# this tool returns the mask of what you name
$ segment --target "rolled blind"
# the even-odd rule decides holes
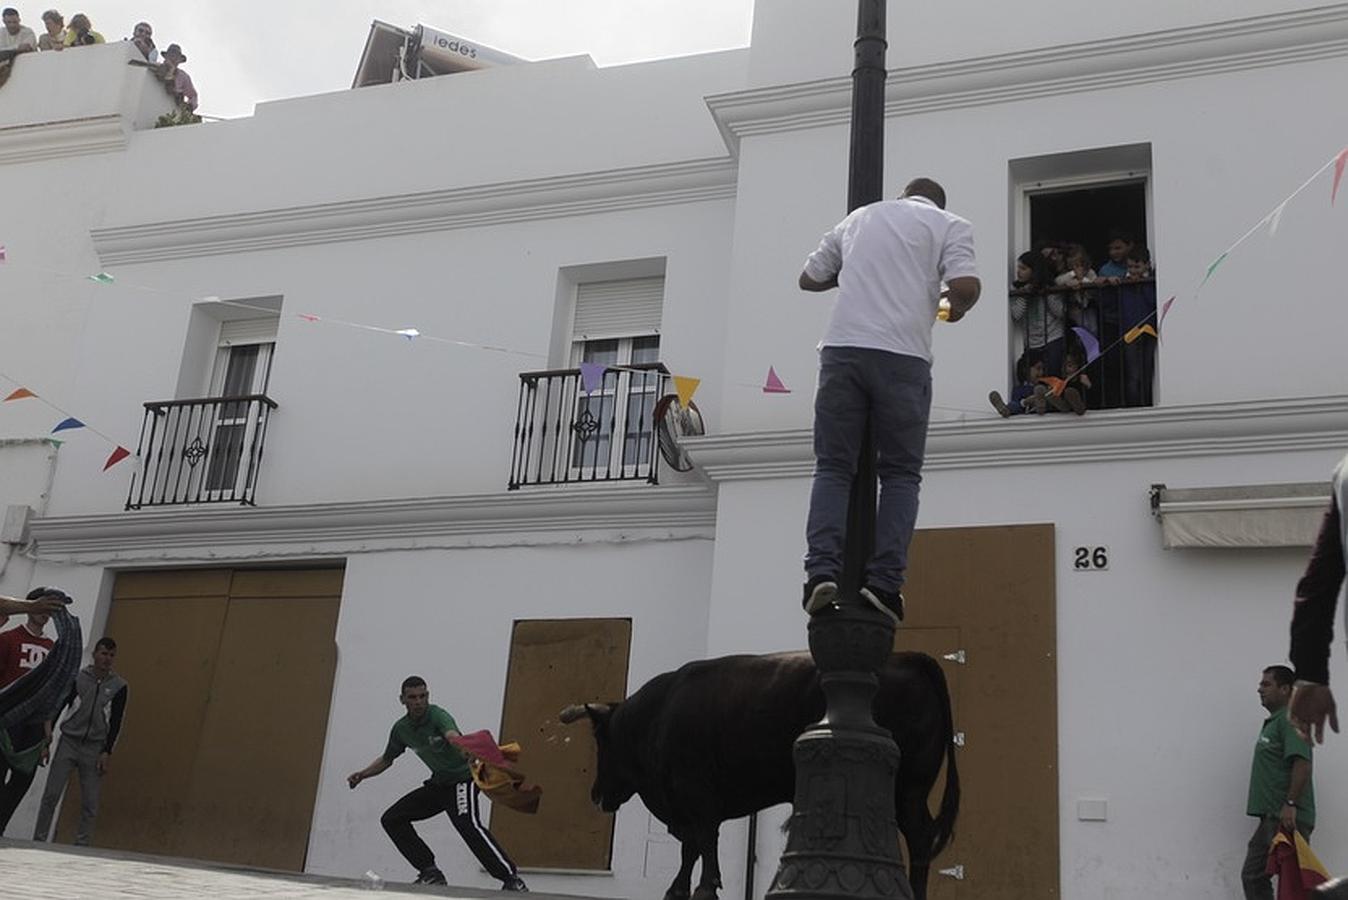
[[[664,277],[642,278],[578,284],[573,329],[573,339],[635,336],[659,333],[660,329],[664,288]]]
[[[278,327],[278,317],[267,316],[258,318],[234,320],[221,323],[219,342],[221,346],[272,343],[276,342]]]

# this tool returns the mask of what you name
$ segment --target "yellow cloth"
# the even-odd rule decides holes
[[[537,812],[541,799],[542,788],[536,785],[526,785],[524,775],[510,768],[496,766],[474,758],[469,762],[474,783],[495,803],[500,803],[523,813],[532,814]],[[517,741],[499,745],[503,756],[512,763],[518,761],[521,748]]]
[[[78,36],[75,31],[68,29],[65,40],[65,46],[69,47],[75,46]],[[106,43],[104,36],[94,30],[88,30],[87,35],[93,38],[93,44],[102,44]]]

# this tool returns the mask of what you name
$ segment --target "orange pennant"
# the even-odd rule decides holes
[[[3,402],[7,402],[27,398],[36,398],[37,395],[25,388],[20,387],[5,397]]]
[[[1055,396],[1061,396],[1067,386],[1067,382],[1061,378],[1050,376],[1042,376],[1037,381],[1047,384],[1051,389],[1051,393]]]
[[[693,395],[700,384],[700,379],[692,377],[674,375],[673,379],[680,406],[686,410],[689,406]]]

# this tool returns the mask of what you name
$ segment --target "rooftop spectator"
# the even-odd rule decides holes
[[[38,39],[39,50],[46,51],[60,51],[66,47],[67,32],[63,15],[55,9],[49,9],[42,14],[45,31]]]
[[[91,23],[87,15],[80,13],[72,16],[67,31],[66,46],[83,46],[106,43],[104,36],[92,29]]]
[[[180,66],[188,60],[178,44],[172,42],[162,54],[162,61],[156,69],[156,73],[179,105],[190,112],[194,112],[198,104],[198,95],[190,77]]]
[[[10,7],[4,9],[1,15],[4,28],[0,30],[0,51],[11,51],[15,53],[34,52],[38,49],[38,40],[32,29],[21,24],[19,12],[14,8]]]
[[[147,62],[154,64],[159,63],[159,54],[152,37],[152,26],[146,22],[138,22],[133,29],[133,36],[129,40],[142,54]]]

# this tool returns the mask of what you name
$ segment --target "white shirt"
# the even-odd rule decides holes
[[[820,346],[839,346],[878,349],[931,361],[932,328],[936,320],[941,282],[957,277],[976,276],[972,226],[967,220],[941,209],[923,196],[878,202],[856,209],[824,236],[819,246],[807,259],[803,270],[813,281],[826,282],[837,275],[839,290],[832,316]]]
[[[11,34],[6,27],[0,24],[0,50],[16,50],[26,45],[36,52],[38,45],[37,38],[33,30],[27,26],[21,25],[17,34]]]

